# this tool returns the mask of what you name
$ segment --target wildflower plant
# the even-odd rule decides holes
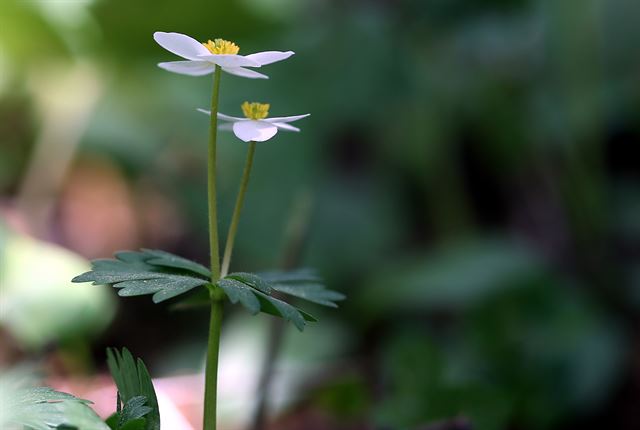
[[[113,259],[93,260],[91,270],[74,278],[72,282],[90,282],[96,285],[109,285],[117,289],[120,296],[150,295],[155,304],[169,299],[186,301],[196,296],[204,296],[211,310],[206,364],[204,410],[204,430],[216,429],[217,378],[219,347],[224,303],[240,304],[252,314],[265,313],[290,321],[301,332],[308,322],[316,321],[312,315],[287,302],[286,297],[331,307],[337,307],[336,302],[345,299],[342,294],[327,289],[318,275],[311,270],[273,271],[250,273],[242,271],[230,272],[232,252],[256,150],[256,144],[273,138],[279,130],[294,132],[300,131],[292,122],[307,118],[309,114],[269,118],[270,104],[244,102],[240,107],[245,117],[233,117],[218,112],[219,98],[222,72],[241,77],[255,79],[268,77],[252,70],[293,56],[293,51],[268,51],[242,56],[237,44],[221,39],[209,40],[203,43],[180,33],[155,32],[154,39],[159,45],[185,60],[159,63],[159,67],[172,72],[193,76],[213,75],[211,103],[208,110],[198,109],[209,115],[208,164],[208,197],[210,261],[206,266],[167,252],[158,250],[123,251],[116,253]],[[112,420],[113,428],[120,428],[130,421],[144,421],[144,430],[160,429],[160,421],[152,386],[143,365],[136,365],[128,352],[109,351],[109,365],[119,390],[117,419]],[[219,129],[232,131],[238,139],[248,143],[247,155],[222,257],[219,248],[216,181],[217,133]]]

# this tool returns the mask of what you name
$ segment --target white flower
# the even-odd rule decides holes
[[[244,56],[238,55],[239,47],[234,43],[221,39],[210,40],[205,43],[201,43],[191,37],[179,33],[155,32],[153,36],[155,41],[161,46],[171,52],[188,60],[158,63],[158,66],[166,70],[177,73],[194,76],[202,76],[214,72],[216,65],[221,67],[223,71],[235,75],[248,78],[257,78],[268,79],[268,76],[246,68],[247,67],[259,67],[289,58],[295,52],[267,51]]]
[[[252,141],[259,142],[267,141],[276,135],[279,129],[289,131],[300,132],[299,128],[290,125],[289,123],[309,116],[310,114],[299,115],[293,116],[268,118],[269,104],[254,103],[244,102],[241,106],[245,118],[234,117],[219,113],[217,115],[218,120],[225,121],[218,128],[233,130],[234,134],[240,139],[246,142]],[[197,110],[210,116],[210,111],[202,109]]]

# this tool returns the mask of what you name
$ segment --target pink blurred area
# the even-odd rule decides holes
[[[178,207],[143,179],[131,181],[111,159],[87,158],[70,166],[63,179],[55,179],[60,182],[58,187],[42,187],[36,190],[25,187],[11,203],[0,204],[0,216],[12,229],[46,241],[57,243],[89,259],[105,257],[120,249],[136,249],[140,247],[159,247],[168,246],[184,234],[184,223]],[[46,173],[39,173],[38,182],[47,183]]]

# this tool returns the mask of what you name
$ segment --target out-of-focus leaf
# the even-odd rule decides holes
[[[121,351],[109,348],[107,351],[107,363],[115,383],[118,389],[119,399],[126,406],[122,409],[120,417],[124,414],[128,404],[130,406],[132,419],[140,417],[144,415],[146,420],[146,430],[160,430],[160,417],[157,399],[151,378],[143,362],[139,359],[135,360],[131,353],[125,348]],[[139,405],[140,397],[145,397],[146,404]],[[141,411],[146,412],[142,415],[139,415]],[[139,417],[134,417],[137,413]],[[146,410],[147,406],[150,410]]]
[[[107,327],[115,313],[115,302],[109,291],[98,289],[77,289],[69,280],[75,274],[87,270],[89,266],[86,260],[64,248],[13,232],[6,228],[0,219],[0,293],[2,304],[0,315],[0,323],[20,344],[29,349],[38,349],[55,342],[63,343],[70,339],[83,339],[97,334]]]
[[[296,283],[321,283],[322,279],[316,272],[315,270],[306,268],[287,271],[272,271],[260,272],[258,275],[263,279],[273,284],[280,283],[287,283],[291,282]]]
[[[105,421],[105,422],[109,427],[112,430],[118,430],[118,426],[119,412],[116,412],[109,416]]]
[[[145,430],[146,426],[146,422],[145,418],[141,418],[137,419],[128,421],[125,425],[119,428],[119,430]]]
[[[89,406],[90,401],[77,398],[70,394],[59,392],[47,387],[40,387],[32,388],[24,386],[22,380],[12,380],[12,375],[0,375],[0,402],[2,406],[0,410],[0,428],[12,426],[24,426],[30,429],[39,430],[48,430],[56,428],[104,430],[110,429]]]
[[[157,303],[167,300],[209,283],[208,272],[206,268],[196,263],[163,251],[145,250],[140,252],[126,251],[115,253],[116,259],[101,259],[92,261],[92,270],[75,277],[72,281],[77,283],[91,282],[95,285],[103,284],[110,285],[119,289],[118,294],[122,297],[144,295],[153,295],[153,301]]]
[[[358,302],[374,311],[383,312],[393,309],[402,309],[457,308],[475,304],[506,288],[521,286],[545,270],[536,255],[522,245],[508,240],[488,239],[474,242],[452,245],[419,259],[401,263],[392,267],[383,274],[371,280]]]

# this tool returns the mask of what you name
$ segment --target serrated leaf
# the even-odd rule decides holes
[[[256,275],[244,273],[235,273],[218,281],[216,285],[222,289],[233,304],[239,302],[253,314],[262,312],[279,317],[292,322],[302,332],[307,321],[316,321],[316,319],[307,313],[287,303],[272,296],[264,291],[274,292],[272,287],[265,281]],[[259,285],[261,289],[256,288]]]
[[[158,303],[164,301],[189,291],[194,288],[208,283],[202,279],[171,275],[167,275],[161,278],[143,279],[124,281],[115,284],[114,288],[119,288],[118,295],[125,297],[153,294],[153,302]]]
[[[235,279],[228,278],[219,280],[217,284],[225,293],[231,302],[235,304],[235,303],[239,302],[253,314],[259,313],[261,308],[259,300],[256,297],[253,289],[245,284]]]
[[[166,252],[167,251],[143,249],[144,254],[151,257],[145,260],[147,263],[152,265],[176,268],[187,270],[202,275],[208,279],[212,276],[210,270],[204,266],[200,264],[176,255]]]
[[[137,397],[142,396],[146,398],[146,405],[152,410],[145,414],[146,422],[145,430],[160,430],[160,417],[156,394],[149,374],[142,360],[135,360],[131,353],[125,348],[121,351],[109,348],[107,351],[107,363],[118,390],[119,397],[126,406],[133,399]],[[120,413],[124,413],[124,409]]]
[[[273,293],[273,288],[270,283],[266,281],[259,276],[251,273],[239,272],[229,274],[224,278],[229,279],[233,279],[241,282],[257,290],[269,295]]]
[[[92,270],[75,277],[71,282],[91,282],[95,285],[111,285],[119,290],[118,294],[123,297],[143,295],[153,295],[153,301],[157,303],[167,300],[209,283],[208,270],[199,264],[163,251],[153,250],[144,250],[140,252],[130,251],[122,251],[115,253],[115,259],[100,259],[92,261]]]
[[[341,293],[327,289],[322,283],[322,279],[312,269],[299,269],[291,271],[273,271],[261,273],[260,276],[265,280],[270,283],[275,291],[300,298],[318,304],[336,308],[338,307],[335,302],[344,300],[347,297]]]
[[[124,406],[120,414],[118,421],[118,427],[119,429],[125,426],[128,422],[133,420],[137,420],[143,417],[153,411],[152,407],[146,406],[147,400],[146,396],[136,396],[128,400]]]
[[[316,322],[317,320],[313,316],[283,301],[260,292],[255,292],[261,304],[261,311],[268,314],[284,318],[285,320],[290,321],[295,325],[298,330],[303,331],[307,321]]]

